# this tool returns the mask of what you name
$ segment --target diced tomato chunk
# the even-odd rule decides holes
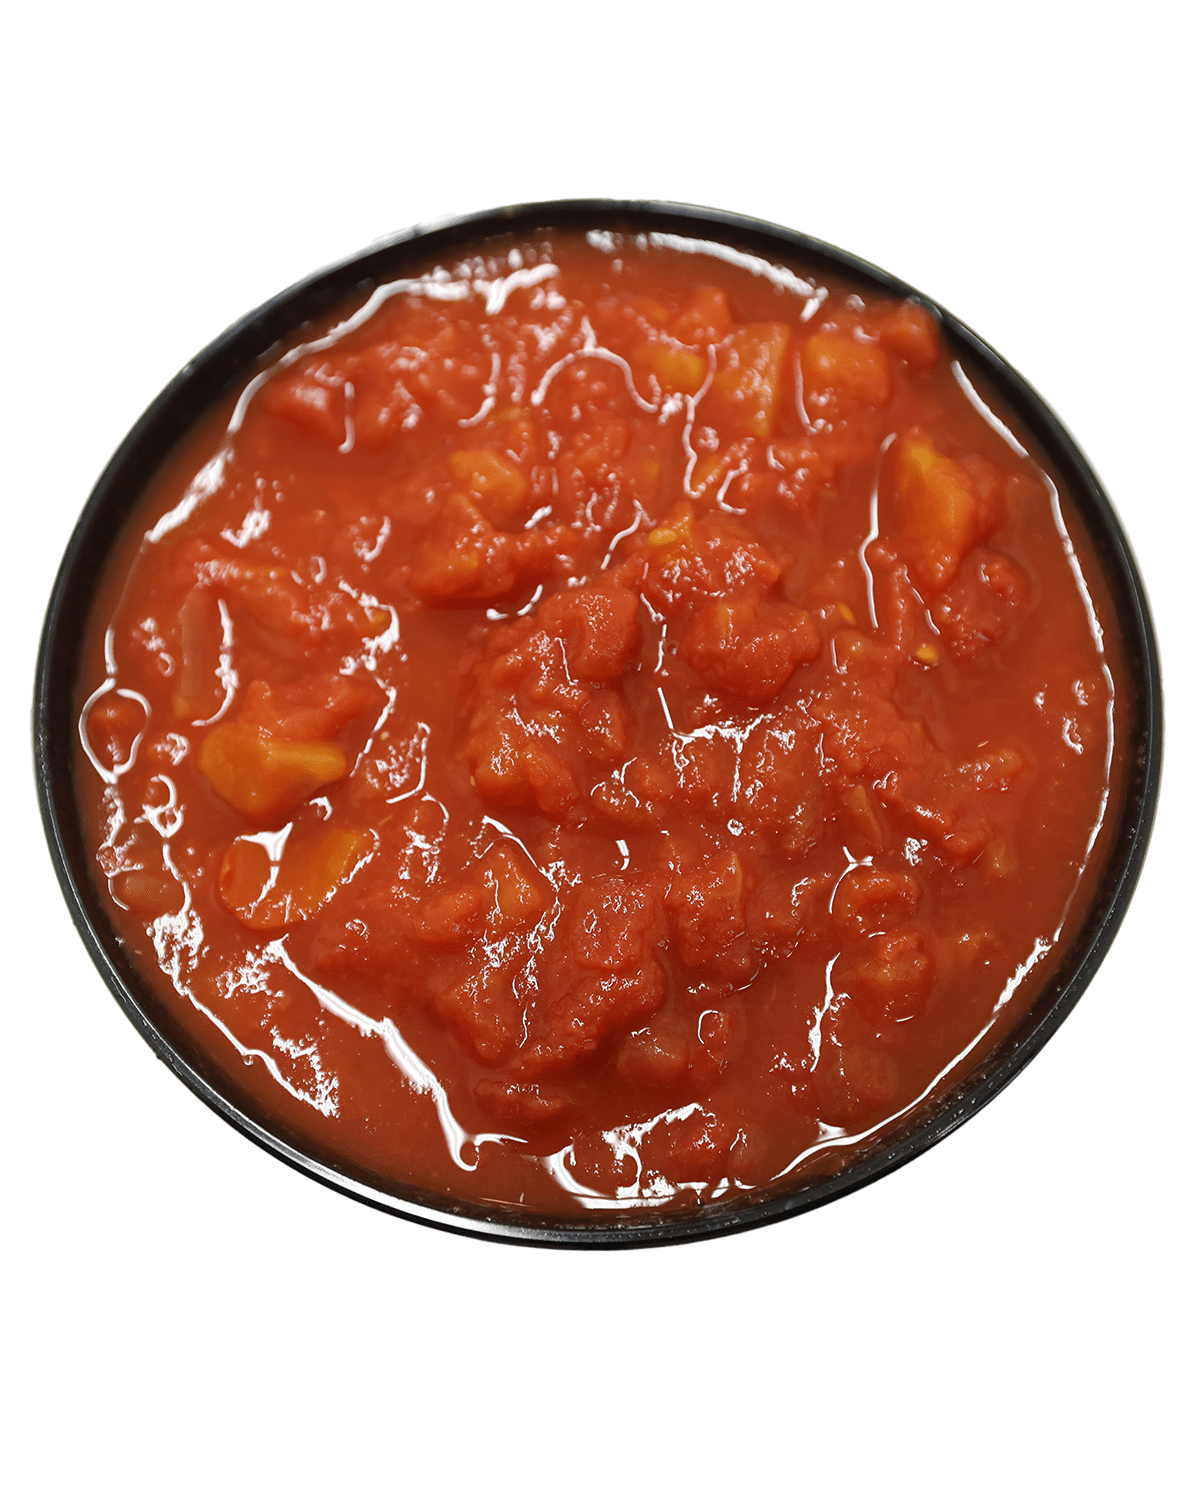
[[[900,1074],[895,1059],[879,1046],[867,1041],[840,1044],[834,1039],[827,1039],[813,1077],[821,1119],[829,1124],[853,1128],[882,1117],[900,1087]]]
[[[683,1117],[664,1120],[650,1134],[643,1148],[646,1164],[668,1175],[675,1182],[712,1182],[719,1179],[737,1138],[737,1127],[731,1120],[720,1118],[710,1111],[696,1108]]]
[[[419,904],[419,913],[414,923],[419,940],[435,947],[462,947],[483,930],[485,919],[484,908],[487,891],[481,882],[469,882],[433,892]]]
[[[340,446],[346,438],[346,407],[344,382],[326,371],[307,368],[290,371],[267,382],[261,394],[261,400],[264,410],[301,428],[335,446]]]
[[[708,361],[693,350],[689,349],[670,339],[658,338],[639,345],[631,355],[631,366],[640,384],[644,384],[649,376],[663,393],[693,395],[701,389],[708,375]]]
[[[780,691],[797,665],[815,660],[821,651],[821,636],[809,611],[783,602],[746,598],[726,603],[715,602],[703,608],[684,637],[683,648],[689,661],[720,689],[755,702],[767,702]]]
[[[838,882],[831,913],[840,924],[865,930],[894,925],[896,921],[915,912],[921,899],[921,890],[915,876],[907,872],[886,870],[861,865],[852,869]]]
[[[513,709],[504,714],[480,713],[472,723],[471,735],[464,752],[471,774],[473,785],[483,800],[500,807],[535,807],[546,815],[562,816],[580,799],[579,785],[568,763],[556,749],[548,736],[544,741]]]
[[[434,1000],[434,1010],[456,1030],[481,1062],[493,1066],[503,1063],[513,1053],[520,1031],[520,1011],[508,975],[500,970],[485,968],[478,972],[470,974],[458,983],[439,991]]]
[[[941,345],[939,326],[933,315],[919,303],[910,299],[901,303],[884,317],[880,325],[880,339],[889,349],[915,369],[925,371],[932,369],[940,359]]]
[[[321,827],[291,834],[278,861],[274,861],[264,844],[252,838],[240,837],[226,850],[216,884],[222,902],[245,926],[257,931],[278,931],[314,915],[374,847],[374,836],[365,830]]]
[[[683,963],[692,968],[732,960],[735,970],[746,955],[740,942],[746,928],[746,903],[751,889],[743,861],[735,851],[730,851],[722,857],[710,860],[675,877],[667,896],[677,950]]]
[[[979,509],[966,472],[956,461],[940,453],[929,438],[920,432],[904,436],[896,446],[895,468],[894,539],[919,586],[940,593],[955,577],[967,552],[973,547],[979,535]]]
[[[370,684],[340,674],[324,674],[277,686],[258,680],[249,683],[238,722],[263,729],[268,735],[291,740],[323,740],[332,738],[342,728],[363,713],[378,693]]]
[[[524,851],[508,841],[495,846],[484,861],[485,880],[494,900],[494,911],[489,918],[492,928],[501,935],[536,921],[548,905],[547,882]]]
[[[785,854],[796,855],[816,839],[824,820],[824,795],[819,774],[821,761],[818,733],[812,722],[794,713],[778,713],[769,724],[759,726],[748,736],[738,769],[738,814],[751,826],[771,836]]]
[[[448,497],[437,521],[416,552],[409,582],[417,597],[432,603],[472,603],[500,598],[512,592],[517,583],[543,566],[551,553],[548,535],[541,531],[513,534],[497,530],[483,513],[466,495],[457,493]]]
[[[718,351],[717,366],[709,392],[700,404],[705,421],[715,423],[735,435],[768,438],[772,433],[782,397],[786,371],[786,356],[791,340],[791,328],[782,323],[753,323],[735,330]]]
[[[733,316],[725,291],[713,286],[698,288],[671,323],[671,331],[674,337],[684,344],[700,345],[721,343],[733,326]]]
[[[736,532],[722,523],[706,517],[697,518],[688,507],[679,507],[645,537],[647,568],[642,590],[658,610],[672,615],[685,606],[700,603],[713,596],[765,590],[777,582],[782,571],[779,563],[762,544]]]
[[[574,434],[571,441],[571,454],[581,473],[592,481],[599,479],[624,456],[629,443],[629,423],[623,418],[606,413],[597,415],[584,427]]]
[[[929,607],[932,619],[955,658],[972,661],[982,650],[1003,640],[1013,620],[1030,596],[1029,580],[1018,565],[1009,558],[980,550],[975,559]]]
[[[199,768],[214,790],[233,810],[258,823],[272,823],[295,809],[322,787],[344,778],[348,768],[344,751],[334,742],[283,739],[244,723],[223,724],[210,731],[201,745],[198,757]]]
[[[638,622],[639,599],[629,590],[591,587],[557,594],[543,606],[538,617],[539,626],[565,640],[568,664],[572,675],[580,679],[599,682],[615,679],[623,674],[640,646],[641,632]]]
[[[927,950],[921,933],[911,928],[900,928],[875,938],[868,952],[851,967],[847,977],[857,1005],[867,1016],[878,1022],[899,1022],[909,1020],[922,1012],[935,978],[935,965]]]
[[[572,1099],[568,1089],[550,1083],[510,1082],[484,1078],[475,1085],[474,1095],[480,1106],[497,1119],[519,1125],[534,1127],[551,1123],[562,1116],[570,1107]]]
[[[222,555],[209,545],[197,547],[192,568],[197,582],[218,589],[240,605],[255,623],[276,636],[314,646],[322,643],[355,645],[385,629],[391,618],[388,610],[372,602],[362,603],[342,588],[326,588],[301,582],[291,569],[272,563],[257,563]]]
[[[585,969],[616,972],[639,967],[647,961],[654,947],[666,938],[661,894],[647,881],[631,882],[615,876],[584,882],[573,890],[567,904],[565,933],[576,962]]]
[[[185,900],[184,888],[176,878],[167,871],[138,869],[121,871],[111,879],[111,892],[123,907],[143,915],[156,917],[178,910]]]
[[[876,344],[867,342],[839,330],[821,330],[810,337],[801,350],[800,361],[803,374],[805,403],[811,417],[828,411],[837,415],[854,406],[879,407],[886,403],[891,395],[891,380],[886,353]]]
[[[453,476],[471,492],[494,525],[511,529],[522,524],[529,513],[525,502],[529,492],[529,483],[525,475],[508,456],[489,447],[457,450],[450,454],[448,462]]]
[[[654,959],[633,972],[604,972],[592,976],[546,1004],[538,1011],[536,1031],[520,1068],[526,1076],[538,1077],[564,1070],[596,1053],[604,1040],[617,1028],[627,1027],[659,1009],[666,995],[662,966]]]
[[[147,727],[146,711],[140,702],[116,692],[107,692],[94,703],[87,715],[86,726],[87,741],[98,762],[111,772],[129,762],[140,739]]]
[[[681,1080],[688,1070],[693,1048],[694,1037],[679,1019],[671,1019],[664,1023],[658,1017],[651,1025],[633,1032],[622,1047],[617,1062],[618,1071],[625,1080],[645,1087],[658,1088],[669,1086]]]

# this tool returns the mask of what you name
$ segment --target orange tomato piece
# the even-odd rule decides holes
[[[895,471],[895,538],[917,584],[936,593],[944,590],[957,574],[963,559],[975,544],[979,533],[979,508],[965,469],[952,459],[938,452],[930,439],[920,432],[906,435],[898,445]]]
[[[857,406],[877,407],[887,403],[891,394],[891,380],[886,353],[876,344],[861,341],[849,334],[834,330],[823,330],[812,335],[802,348],[800,359],[806,402],[812,415],[827,409],[835,413]]]
[[[883,343],[894,353],[915,369],[925,371],[933,368],[940,358],[941,346],[939,326],[933,315],[915,301],[909,300],[900,304],[888,314],[880,325],[880,336]]]
[[[708,372],[708,361],[696,352],[668,339],[656,339],[640,345],[632,352],[631,365],[640,386],[647,376],[653,377],[662,391],[668,394],[694,395],[703,385]]]
[[[479,501],[492,523],[501,526],[514,526],[523,523],[527,516],[526,500],[529,492],[529,484],[524,474],[507,456],[493,449],[480,447],[450,453],[448,463],[454,476]]]
[[[700,405],[705,417],[728,435],[766,438],[771,435],[782,394],[785,375],[785,362],[792,332],[786,324],[765,322],[746,325],[736,330],[720,348],[710,391]]]
[[[374,847],[374,837],[364,830],[322,827],[290,836],[278,861],[273,861],[267,849],[254,838],[242,837],[231,844],[222,861],[217,882],[219,897],[227,909],[252,931],[276,931],[313,916]]]
[[[198,754],[198,766],[218,796],[242,816],[259,823],[271,823],[291,812],[323,786],[341,779],[347,774],[347,759],[341,747],[332,742],[283,739],[246,723],[218,725],[205,739]]]
[[[696,345],[719,343],[731,330],[734,321],[726,293],[718,287],[708,286],[698,289],[683,307],[671,324],[670,331],[681,343]]]

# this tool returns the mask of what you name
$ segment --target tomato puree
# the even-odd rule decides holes
[[[306,328],[185,437],[141,500],[101,587],[79,688],[79,800],[114,925],[145,974],[204,1050],[257,1098],[265,1121],[375,1180],[559,1214],[695,1206],[819,1170],[872,1142],[979,1059],[1026,1012],[1082,910],[1101,853],[1122,680],[1106,644],[1107,605],[1082,526],[1011,420],[945,346],[933,313],[698,241],[603,233],[488,241],[473,258],[363,291],[358,302]]]

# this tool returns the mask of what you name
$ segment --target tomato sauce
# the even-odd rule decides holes
[[[963,1074],[1026,1012],[1083,909],[1109,834],[1105,819],[1122,677],[1105,644],[1108,609],[1082,526],[986,391],[943,347],[937,320],[918,303],[875,300],[702,242],[600,234],[489,242],[472,259],[377,288],[296,340],[186,436],[142,500],[100,589],[80,684],[78,796],[114,925],[142,969],[200,1045],[259,1099],[264,1120],[376,1179],[563,1214],[695,1205],[829,1167]]]

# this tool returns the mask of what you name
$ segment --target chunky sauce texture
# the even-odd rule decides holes
[[[477,258],[372,290],[273,361],[185,439],[144,498],[102,586],[80,686],[79,800],[118,932],[183,1023],[260,1101],[264,1119],[387,1181],[552,1212],[695,1205],[811,1170],[878,1134],[984,1054],[1027,1008],[1088,897],[1090,865],[1103,850],[1116,697],[1087,542],[1052,483],[942,344],[936,320],[918,304],[872,301],[705,243],[606,234],[489,242]]]

